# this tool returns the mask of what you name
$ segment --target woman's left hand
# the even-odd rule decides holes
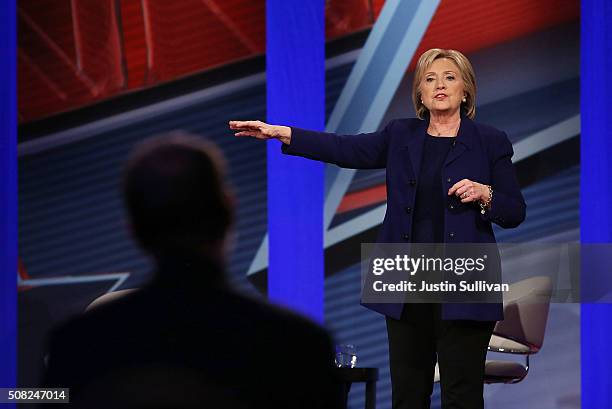
[[[487,186],[467,179],[463,179],[453,185],[448,191],[448,195],[455,195],[460,198],[462,203],[473,202],[479,201],[486,202],[489,197],[489,190]]]

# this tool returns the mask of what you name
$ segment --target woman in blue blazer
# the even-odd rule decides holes
[[[391,121],[381,130],[373,133],[354,135],[341,135],[267,124],[259,121],[230,121],[230,127],[239,136],[249,136],[261,139],[279,138],[284,153],[332,163],[342,167],[363,169],[386,168],[387,210],[378,238],[378,243],[496,243],[491,223],[507,228],[517,227],[525,218],[526,207],[511,160],[513,153],[512,146],[505,133],[492,127],[474,122],[476,86],[473,68],[465,55],[455,50],[431,49],[420,56],[415,71],[412,98],[418,119],[400,119]],[[483,409],[483,377],[487,347],[496,321],[503,319],[502,305],[486,303],[426,304],[402,304],[383,303],[365,305],[386,315],[388,335],[394,409],[410,409],[429,408],[436,360],[439,366],[443,408]]]

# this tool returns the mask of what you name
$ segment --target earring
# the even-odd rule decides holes
[[[465,95],[462,100],[462,102],[466,103],[467,101]]]

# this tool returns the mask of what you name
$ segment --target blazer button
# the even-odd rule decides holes
[[[416,184],[416,180],[412,179],[409,181],[409,183],[411,186],[415,186]]]
[[[454,238],[455,235],[454,232],[450,232],[449,235],[450,238]]]
[[[405,209],[406,213],[410,214],[412,209],[410,208],[412,207],[406,207]]]
[[[409,234],[404,234],[403,237],[404,240],[409,240],[410,237]]]
[[[450,204],[449,207],[449,209],[453,210],[455,207],[453,204]]]
[[[447,179],[447,183],[450,183],[451,182],[451,178],[449,176]]]

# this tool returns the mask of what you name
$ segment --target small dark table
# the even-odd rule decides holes
[[[338,375],[344,386],[345,406],[346,407],[351,384],[355,382],[365,382],[366,386],[365,393],[365,409],[375,409],[376,403],[376,385],[379,375],[378,368],[336,368]]]

